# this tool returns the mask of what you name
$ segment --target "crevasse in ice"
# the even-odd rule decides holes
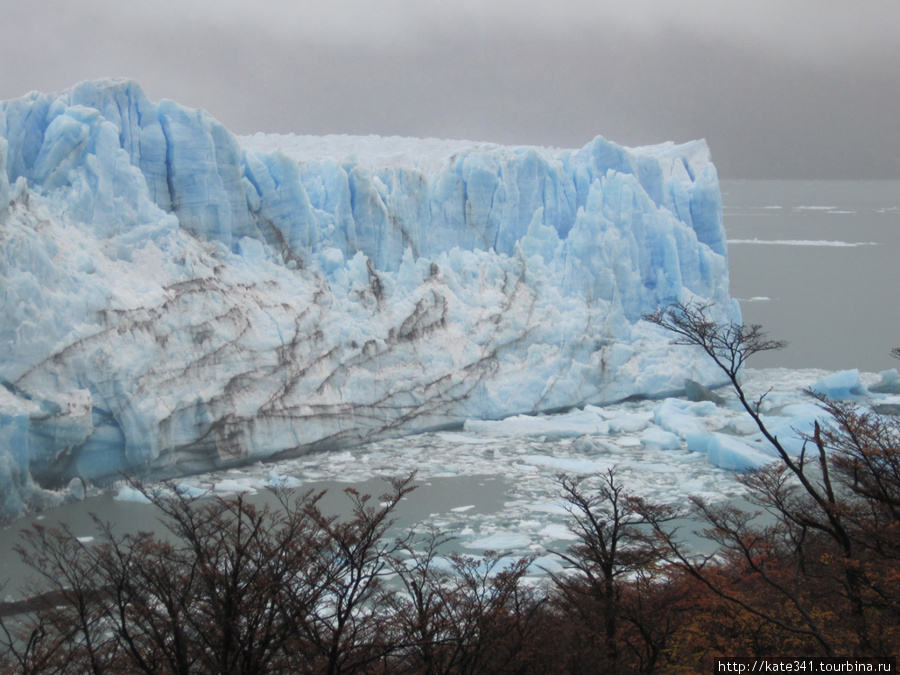
[[[0,104],[0,509],[7,518],[49,499],[72,479],[100,480],[121,471],[171,475],[402,434],[486,419],[680,391],[686,377],[715,385],[718,375],[697,353],[670,346],[668,337],[639,317],[664,302],[700,297],[717,303],[720,319],[740,319],[730,295],[718,180],[704,141],[628,149],[598,137],[578,151],[389,138],[236,137],[208,114],[167,101],[153,103],[132,80],[88,81],[59,94],[34,94]]]

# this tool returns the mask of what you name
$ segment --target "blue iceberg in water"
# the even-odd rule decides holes
[[[739,309],[728,293],[727,259],[717,176],[704,141],[627,149],[598,137],[578,151],[390,138],[236,137],[209,115],[168,101],[152,103],[133,81],[85,82],[60,94],[34,94],[0,104],[0,509],[7,518],[49,499],[72,480],[102,480],[123,471],[168,476],[484,419],[671,393],[682,389],[685,377],[717,385],[721,376],[698,353],[670,346],[668,336],[639,318],[664,302],[700,298],[715,302],[722,320],[739,320]]]

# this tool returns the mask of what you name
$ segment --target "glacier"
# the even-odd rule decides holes
[[[641,319],[642,314],[674,300],[715,302],[716,319],[740,321],[739,305],[730,296],[719,183],[705,141],[626,148],[598,137],[576,151],[424,139],[357,137],[235,136],[209,114],[165,100],[153,103],[133,80],[88,81],[56,94],[35,93],[0,104],[0,517],[6,519],[72,498],[86,482],[102,482],[127,472],[160,478],[278,458],[484,420],[609,403],[632,397],[663,397],[683,390],[686,377],[714,387],[724,381],[713,365]]]

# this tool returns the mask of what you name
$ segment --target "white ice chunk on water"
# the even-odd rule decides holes
[[[248,493],[255,494],[260,486],[259,481],[251,478],[234,478],[230,479],[225,479],[214,484],[214,492],[227,494],[236,493]]]
[[[274,469],[269,472],[268,477],[265,484],[272,487],[297,488],[302,487],[303,483],[299,478],[292,476],[285,476],[280,474]]]
[[[209,490],[187,483],[178,483],[175,489],[180,494],[190,498],[197,498],[209,495]]]
[[[558,557],[548,556],[537,556],[528,569],[528,573],[543,576],[547,574],[559,574],[563,572],[564,568]]]
[[[702,433],[721,428],[723,424],[719,408],[712,401],[694,402],[681,399],[668,398],[654,410],[654,423],[663,429],[685,439],[688,434]]]
[[[706,485],[705,481],[698,479],[684,481],[679,487],[683,491],[688,493],[695,494],[702,492],[706,489]]]
[[[647,429],[641,433],[640,438],[643,444],[652,445],[667,450],[679,449],[682,445],[682,441],[677,435],[666,430],[654,427]]]
[[[497,421],[481,420],[466,420],[465,430],[489,435],[522,436],[578,437],[586,434],[607,435],[610,430],[610,425],[596,413],[588,411],[578,411],[564,414],[545,417],[538,417],[527,415],[520,415]]]
[[[777,455],[752,446],[732,436],[716,432],[709,433],[689,433],[686,438],[688,450],[705,453],[711,463],[721,468],[734,471],[743,471],[763,466],[777,460]]]
[[[475,508],[475,505],[464,505],[466,506],[455,507],[450,509],[451,512],[458,513],[463,513]]]
[[[525,547],[530,543],[531,539],[529,535],[517,533],[502,532],[496,534],[479,537],[463,543],[466,548],[500,551]]]
[[[548,468],[554,471],[574,475],[589,475],[604,472],[614,464],[610,461],[546,456],[547,455],[528,455],[525,459],[526,463]]]
[[[125,501],[146,504],[150,504],[150,499],[144,494],[128,484],[122,483],[119,487],[114,499],[118,501]]]
[[[634,433],[646,429],[652,418],[651,415],[644,414],[640,415],[625,413],[609,419],[609,428],[611,433]]]
[[[578,535],[572,532],[570,528],[566,524],[560,523],[550,523],[542,528],[537,534],[551,539],[572,541],[578,539]]]

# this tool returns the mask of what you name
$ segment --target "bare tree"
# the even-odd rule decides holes
[[[605,473],[590,478],[561,475],[557,477],[566,510],[570,513],[569,529],[578,539],[566,551],[557,553],[570,567],[565,572],[551,574],[564,611],[579,615],[576,623],[588,628],[587,637],[600,636],[602,667],[618,672],[625,668],[621,649],[626,646],[637,658],[641,672],[652,672],[671,631],[658,629],[668,624],[663,617],[657,614],[651,596],[661,596],[664,574],[657,574],[664,557],[650,535],[650,523],[663,524],[685,514],[677,509],[663,505],[652,505],[626,490],[616,479],[614,470],[610,469]],[[629,633],[629,629],[637,629],[637,641]]]
[[[171,489],[164,494],[137,486],[161,510],[168,537],[146,532],[117,536],[110,525],[95,518],[100,534],[98,543],[80,543],[67,528],[49,530],[38,525],[27,531],[18,552],[53,592],[37,592],[30,617],[3,620],[1,639],[15,664],[24,672],[268,673],[273,672],[357,672],[393,648],[377,602],[391,557],[403,543],[385,538],[396,503],[412,490],[411,477],[391,481],[391,490],[377,507],[370,505],[371,497],[348,489],[353,514],[345,521],[324,515],[318,505],[323,493],[308,492],[292,497],[286,490],[273,490],[278,507],[256,506],[243,496],[194,498]]]
[[[762,351],[782,348],[785,343],[768,339],[760,327],[718,323],[710,318],[710,305],[676,303],[643,318],[675,334],[674,343],[700,347],[728,377],[741,404],[777,453],[780,461],[743,475],[740,479],[750,490],[751,499],[771,516],[773,525],[759,525],[750,514],[729,506],[714,506],[695,498],[695,510],[711,527],[706,533],[768,589],[785,604],[748,599],[730,591],[703,570],[709,560],[693,556],[658,522],[653,526],[666,545],[671,559],[723,597],[788,632],[813,639],[828,656],[852,650],[872,655],[890,653],[879,625],[881,612],[872,601],[872,595],[897,602],[896,587],[875,589],[876,568],[884,563],[885,542],[877,543],[863,528],[872,525],[875,511],[881,521],[880,531],[892,531],[891,541],[896,543],[897,513],[890,505],[895,489],[889,474],[900,460],[896,426],[875,415],[857,413],[855,408],[832,403],[817,397],[828,421],[816,424],[798,456],[792,455],[769,429],[760,411],[762,400],[748,401],[740,381],[740,373],[748,358]],[[847,616],[838,627],[820,610],[827,605]],[[793,569],[794,575],[784,575],[785,565]]]

